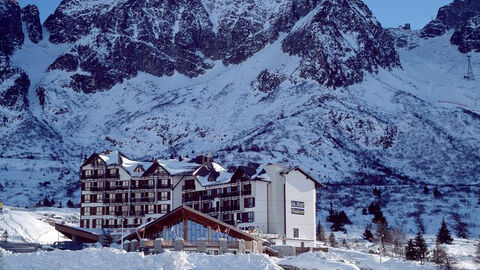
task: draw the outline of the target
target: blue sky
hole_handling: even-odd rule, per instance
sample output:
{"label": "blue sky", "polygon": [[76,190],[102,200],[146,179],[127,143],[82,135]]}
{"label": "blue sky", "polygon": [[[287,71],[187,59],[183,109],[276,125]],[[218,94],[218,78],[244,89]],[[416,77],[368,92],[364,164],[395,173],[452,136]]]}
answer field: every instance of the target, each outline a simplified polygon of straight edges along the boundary
{"label": "blue sky", "polygon": [[[443,6],[452,2],[454,0],[364,0],[384,27],[395,27],[410,22],[414,29],[419,29],[426,25],[432,18],[436,16],[438,9]],[[61,1],[62,0],[17,0],[20,4],[22,6],[33,3],[39,6],[42,22],[52,13]]]}

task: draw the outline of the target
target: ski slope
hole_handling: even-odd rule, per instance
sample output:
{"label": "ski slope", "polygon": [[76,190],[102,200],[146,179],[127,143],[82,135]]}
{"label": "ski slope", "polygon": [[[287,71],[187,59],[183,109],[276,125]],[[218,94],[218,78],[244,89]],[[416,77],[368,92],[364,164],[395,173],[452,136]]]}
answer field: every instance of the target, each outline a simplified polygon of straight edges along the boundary
{"label": "ski slope", "polygon": [[8,234],[8,241],[15,242],[28,242],[44,244],[49,244],[58,241],[69,240],[57,232],[54,227],[54,222],[65,222],[70,224],[74,224],[78,222],[79,214],[76,209],[40,208],[36,211],[11,207],[5,207],[3,214],[0,214],[0,233],[2,234],[6,230]]}

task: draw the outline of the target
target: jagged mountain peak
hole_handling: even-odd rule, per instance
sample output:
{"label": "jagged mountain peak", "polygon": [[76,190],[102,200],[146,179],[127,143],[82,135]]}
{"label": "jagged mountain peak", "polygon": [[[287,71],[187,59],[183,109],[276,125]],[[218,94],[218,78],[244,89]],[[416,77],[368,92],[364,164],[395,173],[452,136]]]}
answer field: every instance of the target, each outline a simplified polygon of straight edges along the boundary
{"label": "jagged mountain peak", "polygon": [[[175,71],[192,78],[201,75],[215,66],[214,62],[220,60],[225,65],[241,63],[278,39],[281,33],[289,33],[297,22],[320,7],[327,9],[345,9],[345,13],[337,12],[338,17],[326,17],[322,20],[333,30],[315,33],[337,43],[335,50],[350,46],[361,47],[360,51],[352,50],[352,54],[361,55],[377,55],[361,64],[347,64],[347,68],[354,69],[356,79],[338,78],[332,84],[326,76],[333,75],[338,67],[319,63],[321,68],[328,70],[322,77],[305,75],[329,86],[344,86],[361,81],[363,72],[371,72],[381,68],[395,67],[399,65],[392,42],[368,9],[360,0],[327,1],[273,0],[267,1],[248,0],[228,1],[219,0],[189,1],[157,1],[121,0],[111,2],[94,1],[92,7],[79,0],[63,2],[53,15],[48,18],[45,24],[50,33],[50,40],[54,43],[74,43],[73,48],[67,53],[61,56],[50,66],[50,70],[82,71],[71,76],[72,80],[70,86],[75,90],[87,93],[110,89],[114,84],[135,76],[139,72],[145,72],[157,76],[172,76]],[[354,33],[348,44],[342,41],[344,32]],[[294,50],[289,50],[290,45],[284,47],[289,53],[307,57]],[[326,49],[322,47],[313,47],[317,50]],[[341,25],[347,21],[349,26]],[[372,46],[363,46],[367,42]],[[328,58],[334,57],[333,52]],[[355,15],[349,17],[344,14]]]}
{"label": "jagged mountain peak", "polygon": [[467,53],[473,51],[480,51],[480,1],[476,0],[454,0],[452,3],[440,8],[436,18],[425,26],[421,31],[420,36],[425,38],[441,36],[451,30],[455,31],[451,39],[451,43],[457,46],[462,53]]}

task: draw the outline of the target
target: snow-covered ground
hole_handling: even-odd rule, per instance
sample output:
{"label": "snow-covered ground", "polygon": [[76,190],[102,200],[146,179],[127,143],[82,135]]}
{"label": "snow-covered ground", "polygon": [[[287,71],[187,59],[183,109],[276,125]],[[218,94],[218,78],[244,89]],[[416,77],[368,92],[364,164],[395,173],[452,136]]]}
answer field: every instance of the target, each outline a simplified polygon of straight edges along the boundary
{"label": "snow-covered ground", "polygon": [[[41,251],[29,254],[14,254],[0,249],[0,270],[11,270],[33,269],[37,270],[50,269],[53,264],[59,269],[118,269],[204,269],[208,270],[225,269],[281,269],[280,266],[294,266],[301,269],[342,270],[372,269],[377,270],[402,270],[435,269],[433,262],[422,266],[418,263],[383,255],[381,260],[379,254],[371,254],[378,251],[378,245],[361,240],[361,230],[353,230],[349,234],[350,238],[342,233],[335,233],[339,248],[331,248],[327,253],[320,252],[303,254],[297,257],[285,258],[275,258],[264,255],[234,255],[212,256],[201,254],[189,254],[182,252],[166,252],[160,255],[144,256],[139,253],[125,253],[115,249],[107,248],[103,249],[91,248],[80,251],[59,251],[49,252]],[[35,210],[21,209],[13,207],[6,207],[5,212],[0,215],[0,229],[7,229],[9,236],[9,241],[22,242],[34,242],[45,244],[68,239],[56,232],[52,224],[56,222],[64,222],[71,225],[78,225],[78,209],[58,208],[39,208]],[[477,270],[476,266],[473,261],[476,240],[465,240],[455,238],[454,243],[446,247],[449,254],[456,259],[456,264],[460,269]],[[435,236],[430,234],[425,236],[429,249],[433,249]],[[343,237],[347,239],[347,247],[342,246]]]}
{"label": "snow-covered ground", "polygon": [[6,229],[8,236],[8,241],[17,242],[30,242],[44,244],[50,244],[56,241],[60,241],[69,240],[57,232],[54,227],[54,223],[59,223],[64,222],[68,224],[74,225],[78,224],[79,218],[79,213],[78,209],[60,208],[38,208],[34,210],[11,207],[5,207],[4,212],[0,214],[0,234],[3,234]]}

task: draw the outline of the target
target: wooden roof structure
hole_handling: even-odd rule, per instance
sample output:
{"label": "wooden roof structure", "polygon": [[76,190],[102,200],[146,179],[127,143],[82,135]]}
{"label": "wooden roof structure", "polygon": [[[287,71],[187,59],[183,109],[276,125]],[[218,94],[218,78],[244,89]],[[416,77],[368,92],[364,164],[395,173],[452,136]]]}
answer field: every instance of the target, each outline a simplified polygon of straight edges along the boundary
{"label": "wooden roof structure", "polygon": [[182,205],[169,213],[157,219],[136,228],[137,229],[122,239],[127,240],[140,240],[140,235],[144,238],[153,238],[154,235],[161,231],[166,227],[170,227],[183,221],[183,239],[188,242],[188,219],[211,229],[220,231],[233,238],[249,241],[259,240],[254,236],[226,223],[184,205]]}
{"label": "wooden roof structure", "polygon": [[56,223],[55,224],[55,229],[59,232],[66,236],[67,238],[84,243],[95,243],[99,241],[100,237],[100,235],[92,232],[86,231],[88,230],[67,226],[62,224]]}

